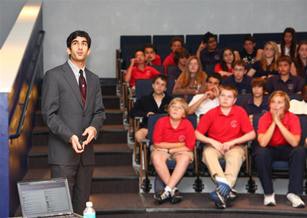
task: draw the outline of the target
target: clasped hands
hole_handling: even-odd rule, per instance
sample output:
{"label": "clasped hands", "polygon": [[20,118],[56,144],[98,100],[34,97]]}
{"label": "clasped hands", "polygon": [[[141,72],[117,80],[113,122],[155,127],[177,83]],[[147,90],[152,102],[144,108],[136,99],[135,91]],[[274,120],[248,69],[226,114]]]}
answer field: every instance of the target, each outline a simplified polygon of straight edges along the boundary
{"label": "clasped hands", "polygon": [[222,154],[224,155],[227,151],[228,151],[235,145],[237,144],[232,140],[230,141],[229,141],[222,143],[218,141],[216,141],[212,142],[212,146]]}
{"label": "clasped hands", "polygon": [[88,145],[93,139],[97,135],[97,131],[94,127],[90,126],[89,127],[85,129],[85,130],[82,134],[83,137],[87,136],[85,141],[79,141],[79,137],[76,135],[71,136],[70,141],[72,147],[77,154],[78,152],[78,154],[83,152],[86,145]]}

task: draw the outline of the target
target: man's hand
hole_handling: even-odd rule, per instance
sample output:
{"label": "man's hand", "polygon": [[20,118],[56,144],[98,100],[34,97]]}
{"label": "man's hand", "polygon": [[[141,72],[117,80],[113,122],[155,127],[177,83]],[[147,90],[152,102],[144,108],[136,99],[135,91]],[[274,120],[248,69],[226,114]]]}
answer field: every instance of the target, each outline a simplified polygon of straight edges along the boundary
{"label": "man's hand", "polygon": [[82,145],[83,147],[91,142],[93,138],[97,135],[97,131],[94,127],[90,126],[82,133],[82,136],[86,136],[87,134],[87,139],[84,141]]}
{"label": "man's hand", "polygon": [[72,147],[77,154],[78,152],[78,154],[83,152],[84,150],[83,144],[82,146],[79,142],[79,140],[78,136],[74,135],[72,137],[71,135],[70,142],[72,145]]}
{"label": "man's hand", "polygon": [[234,146],[235,145],[234,141],[226,141],[228,142],[224,142],[223,145],[223,149],[224,153],[225,153],[230,150],[230,148]]}
{"label": "man's hand", "polygon": [[223,144],[220,142],[215,140],[213,141],[212,141],[211,145],[222,154],[224,154]]}

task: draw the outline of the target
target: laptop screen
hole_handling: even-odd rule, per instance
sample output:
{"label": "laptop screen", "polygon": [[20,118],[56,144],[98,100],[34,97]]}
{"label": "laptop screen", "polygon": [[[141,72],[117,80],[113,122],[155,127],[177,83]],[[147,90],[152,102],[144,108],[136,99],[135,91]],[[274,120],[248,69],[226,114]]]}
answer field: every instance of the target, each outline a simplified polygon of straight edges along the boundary
{"label": "laptop screen", "polygon": [[43,181],[27,182],[22,182],[18,183],[18,189],[21,207],[22,211],[22,215],[26,217],[36,217],[51,216],[65,214],[69,214],[73,213],[69,190],[67,180],[68,179],[58,178],[56,179],[47,180]]}

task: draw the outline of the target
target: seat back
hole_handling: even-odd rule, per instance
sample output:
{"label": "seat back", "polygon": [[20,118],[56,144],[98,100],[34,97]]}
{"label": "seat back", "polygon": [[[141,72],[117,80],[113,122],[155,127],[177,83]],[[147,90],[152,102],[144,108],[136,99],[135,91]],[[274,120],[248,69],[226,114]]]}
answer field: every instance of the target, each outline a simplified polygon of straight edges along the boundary
{"label": "seat back", "polygon": [[153,43],[155,46],[157,50],[157,52],[160,56],[162,61],[164,60],[167,55],[171,52],[170,47],[170,42],[173,37],[178,36],[176,37],[181,37],[184,41],[184,36],[182,35],[154,35],[153,38]]}
{"label": "seat back", "polygon": [[146,96],[150,94],[153,90],[152,85],[152,79],[139,79],[141,80],[136,80],[135,90],[135,94],[136,100],[138,100],[144,96]]}
{"label": "seat back", "polygon": [[264,44],[269,41],[273,41],[277,43],[280,43],[282,38],[282,33],[255,33],[254,35],[253,33],[253,37],[255,38],[257,48],[263,48]]}
{"label": "seat back", "polygon": [[296,34],[297,42],[304,41],[306,41],[307,39],[307,32],[297,32]]}
{"label": "seat back", "polygon": [[247,36],[249,36],[252,34],[220,34],[219,37],[219,44],[220,48],[223,48],[228,47],[233,49],[234,50],[241,51],[243,47],[244,38]]}
{"label": "seat back", "polygon": [[203,38],[203,35],[186,35],[186,48],[190,53],[191,54],[195,55],[198,47],[199,47],[200,44]]}

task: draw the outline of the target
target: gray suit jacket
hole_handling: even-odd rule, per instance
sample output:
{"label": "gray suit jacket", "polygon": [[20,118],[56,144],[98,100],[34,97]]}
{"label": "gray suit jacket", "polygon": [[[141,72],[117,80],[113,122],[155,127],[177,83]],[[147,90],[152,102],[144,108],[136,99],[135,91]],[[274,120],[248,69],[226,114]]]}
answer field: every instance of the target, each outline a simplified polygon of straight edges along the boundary
{"label": "gray suit jacket", "polygon": [[98,76],[86,69],[87,94],[85,108],[83,108],[82,103],[81,96],[78,84],[73,72],[68,63],[66,63],[50,70],[44,76],[42,88],[42,103],[41,107],[43,118],[49,129],[48,152],[48,160],[49,164],[66,165],[76,165],[80,163],[81,160],[84,165],[90,165],[94,164],[94,152],[92,143],[86,146],[84,152],[80,154],[75,153],[69,141],[72,135],[75,134],[80,138],[83,132],[87,127],[91,126],[95,127],[98,133],[102,125],[105,118],[104,108],[102,98],[100,83]]}

